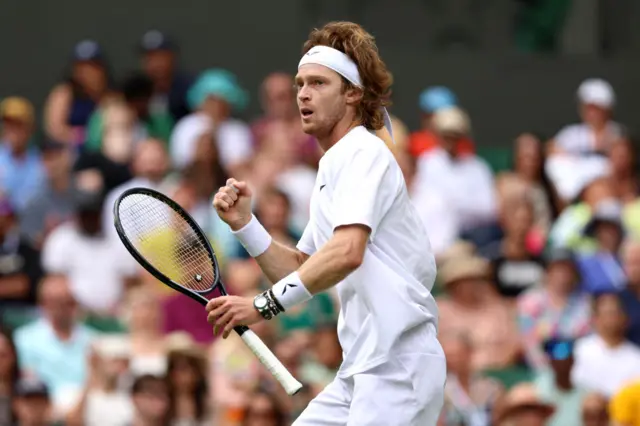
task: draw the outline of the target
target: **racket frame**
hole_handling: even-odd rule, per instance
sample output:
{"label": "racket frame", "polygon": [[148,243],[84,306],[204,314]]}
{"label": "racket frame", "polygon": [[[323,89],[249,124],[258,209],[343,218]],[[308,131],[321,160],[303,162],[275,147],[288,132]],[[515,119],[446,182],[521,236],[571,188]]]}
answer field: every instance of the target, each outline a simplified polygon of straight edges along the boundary
{"label": "racket frame", "polygon": [[[125,190],[116,200],[113,207],[115,229],[120,239],[129,252],[140,265],[162,283],[179,292],[206,306],[209,301],[203,294],[208,294],[218,288],[223,296],[228,294],[220,278],[219,267],[214,251],[205,233],[193,218],[178,204],[163,194],[150,188],[136,187]],[[127,238],[120,219],[119,206],[125,197],[136,194],[146,195],[156,199],[166,204],[182,217],[191,226],[206,249],[211,260],[215,275],[215,281],[208,290],[200,291],[192,290],[177,283],[162,273],[143,257]],[[263,364],[281,384],[289,395],[293,395],[299,392],[303,386],[291,374],[257,335],[246,326],[235,326],[234,330],[250,348]]]}

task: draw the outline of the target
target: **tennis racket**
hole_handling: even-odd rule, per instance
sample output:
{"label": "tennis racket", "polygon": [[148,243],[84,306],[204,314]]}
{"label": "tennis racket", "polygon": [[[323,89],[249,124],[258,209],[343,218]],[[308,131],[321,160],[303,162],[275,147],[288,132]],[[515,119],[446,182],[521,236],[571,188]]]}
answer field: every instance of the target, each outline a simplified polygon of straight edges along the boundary
{"label": "tennis racket", "polygon": [[[209,300],[205,295],[211,295],[216,289],[222,295],[227,295],[226,290],[220,279],[219,266],[213,250],[205,234],[189,214],[175,202],[159,192],[145,188],[132,188],[120,195],[114,204],[114,224],[120,239],[126,248],[141,266],[164,284],[206,306]],[[280,383],[290,396],[296,393],[303,387],[255,333],[244,325],[233,328],[262,363]]]}

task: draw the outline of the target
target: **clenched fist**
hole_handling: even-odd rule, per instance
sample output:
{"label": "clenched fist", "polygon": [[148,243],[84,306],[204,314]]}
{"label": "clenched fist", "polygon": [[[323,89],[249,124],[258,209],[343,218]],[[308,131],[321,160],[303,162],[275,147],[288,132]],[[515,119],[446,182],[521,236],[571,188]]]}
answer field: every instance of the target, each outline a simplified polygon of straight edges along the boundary
{"label": "clenched fist", "polygon": [[236,180],[231,178],[226,181],[226,186],[220,188],[214,197],[213,202],[213,206],[222,220],[230,226],[232,230],[236,231],[248,224],[252,217],[251,204],[251,200],[252,194],[246,182]]}

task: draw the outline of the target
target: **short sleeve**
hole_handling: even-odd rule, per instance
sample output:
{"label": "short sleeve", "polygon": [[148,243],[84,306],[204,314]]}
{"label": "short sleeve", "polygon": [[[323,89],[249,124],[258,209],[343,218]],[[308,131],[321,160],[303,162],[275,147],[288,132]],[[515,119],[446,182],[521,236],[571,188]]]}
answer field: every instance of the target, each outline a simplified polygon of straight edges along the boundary
{"label": "short sleeve", "polygon": [[312,228],[312,222],[309,222],[305,228],[303,233],[300,239],[297,244],[296,248],[303,253],[310,256],[316,252],[315,244],[313,239]]}
{"label": "short sleeve", "polygon": [[391,206],[397,195],[397,188],[390,174],[391,159],[380,150],[362,148],[355,151],[352,157],[345,162],[336,177],[332,200],[332,205],[334,214],[333,225],[334,229],[340,226],[358,224],[365,225],[371,229],[371,240],[374,238],[380,222]]}

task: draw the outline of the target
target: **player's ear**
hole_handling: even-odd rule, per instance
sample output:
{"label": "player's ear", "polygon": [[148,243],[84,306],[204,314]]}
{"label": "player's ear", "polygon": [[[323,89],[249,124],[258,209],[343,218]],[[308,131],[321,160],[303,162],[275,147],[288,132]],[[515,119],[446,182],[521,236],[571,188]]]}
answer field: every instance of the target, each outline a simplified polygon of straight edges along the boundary
{"label": "player's ear", "polygon": [[363,96],[363,91],[360,89],[352,87],[349,87],[346,92],[346,96],[347,104],[352,105],[354,105],[358,103],[362,100]]}

